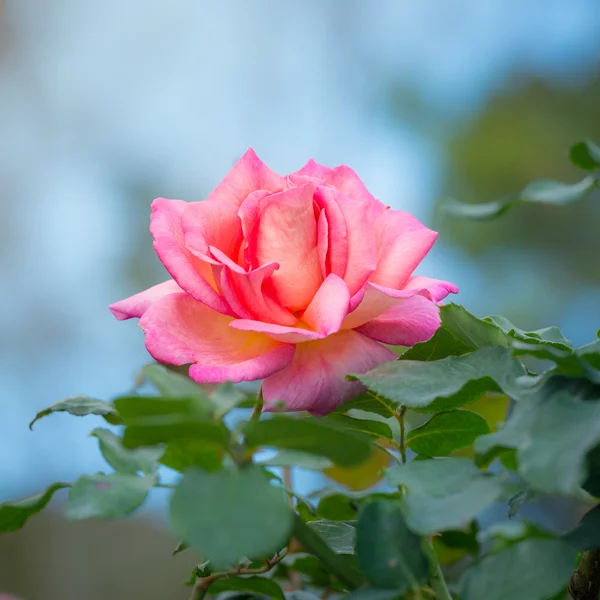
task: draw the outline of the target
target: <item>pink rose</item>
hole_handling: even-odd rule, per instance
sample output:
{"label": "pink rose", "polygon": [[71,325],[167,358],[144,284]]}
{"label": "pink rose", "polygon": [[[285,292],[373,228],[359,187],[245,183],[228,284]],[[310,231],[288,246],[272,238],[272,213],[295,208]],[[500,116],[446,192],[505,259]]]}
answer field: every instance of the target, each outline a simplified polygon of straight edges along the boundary
{"label": "pink rose", "polygon": [[149,353],[159,362],[177,365],[190,364],[189,377],[200,383],[238,382],[261,379],[266,411],[283,401],[288,411],[305,410],[324,415],[362,391],[359,383],[345,380],[347,373],[363,373],[398,356],[383,344],[410,345],[429,339],[440,325],[438,302],[458,288],[450,283],[412,274],[438,236],[405,211],[392,210],[373,197],[353,170],[344,165],[331,169],[310,161],[302,169],[283,178],[271,170],[249,149],[205,201],[188,203],[160,198],[153,201],[150,229],[158,257],[173,278],[109,307],[117,319],[139,317]]}

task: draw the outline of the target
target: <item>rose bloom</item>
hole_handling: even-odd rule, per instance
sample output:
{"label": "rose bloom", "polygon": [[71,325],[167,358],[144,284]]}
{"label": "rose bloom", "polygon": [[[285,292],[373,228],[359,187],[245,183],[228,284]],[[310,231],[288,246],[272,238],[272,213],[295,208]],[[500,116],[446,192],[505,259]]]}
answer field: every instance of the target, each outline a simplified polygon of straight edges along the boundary
{"label": "rose bloom", "polygon": [[153,201],[150,225],[155,251],[172,278],[145,291],[109,306],[116,319],[139,318],[149,353],[159,362],[175,365],[189,365],[189,377],[200,383],[241,382],[261,379],[265,411],[283,404],[288,411],[307,410],[316,415],[326,414],[361,392],[361,383],[345,379],[348,373],[364,373],[383,363],[396,360],[398,356],[384,344],[409,346],[429,339],[440,325],[439,300],[459,290],[450,283],[412,274],[433,245],[437,234],[406,212],[386,206],[372,196],[355,172],[345,165],[331,169],[311,161],[295,173],[282,177],[267,167],[250,148],[205,201],[189,202],[159,198]]}

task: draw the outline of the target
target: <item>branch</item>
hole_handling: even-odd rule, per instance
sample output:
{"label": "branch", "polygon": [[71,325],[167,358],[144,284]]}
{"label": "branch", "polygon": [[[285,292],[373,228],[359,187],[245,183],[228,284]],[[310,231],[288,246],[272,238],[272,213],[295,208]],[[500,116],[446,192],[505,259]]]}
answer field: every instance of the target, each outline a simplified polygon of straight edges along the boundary
{"label": "branch", "polygon": [[578,568],[573,575],[569,583],[568,590],[573,600],[597,600],[600,590],[600,549],[584,552]]}

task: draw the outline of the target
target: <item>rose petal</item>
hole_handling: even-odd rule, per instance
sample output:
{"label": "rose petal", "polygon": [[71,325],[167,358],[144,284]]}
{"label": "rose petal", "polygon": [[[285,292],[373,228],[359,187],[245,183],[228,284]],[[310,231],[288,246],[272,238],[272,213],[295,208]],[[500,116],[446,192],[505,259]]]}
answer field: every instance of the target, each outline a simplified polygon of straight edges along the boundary
{"label": "rose petal", "polygon": [[212,383],[250,381],[269,376],[289,364],[294,354],[294,345],[280,343],[263,334],[240,331],[229,327],[232,318],[214,311],[185,293],[167,295],[151,305],[139,322],[146,335],[146,346],[150,354],[157,360],[164,363],[178,365],[193,363],[189,371],[190,377],[199,383]]}
{"label": "rose petal", "polygon": [[[348,239],[347,228],[343,213],[332,192],[322,191],[329,189],[322,186],[316,188],[314,199],[322,209],[322,215],[325,214],[327,226],[327,243],[325,248],[325,242],[321,237],[319,241],[319,256],[320,260],[324,266],[324,277],[330,273],[343,277],[345,273],[348,260]],[[325,254],[324,263],[322,256],[324,250]],[[322,225],[323,231],[326,227]]]}
{"label": "rose petal", "polygon": [[411,346],[419,342],[427,341],[441,325],[440,308],[433,302],[420,294],[400,300],[392,307],[375,319],[355,329],[377,341],[394,345]]}
{"label": "rose petal", "polygon": [[262,388],[266,411],[273,410],[281,401],[289,411],[308,410],[317,415],[327,414],[343,403],[358,395],[364,389],[359,382],[345,380],[348,373],[364,373],[382,363],[397,360],[397,355],[385,347],[354,331],[344,331],[315,342],[309,342],[297,345],[293,361],[284,369],[264,380]]}
{"label": "rose petal", "polygon": [[165,282],[158,284],[130,297],[110,305],[109,309],[118,320],[123,320],[141,317],[151,304],[168,294],[182,292],[181,287],[172,279]]}
{"label": "rose petal", "polygon": [[152,211],[150,223],[150,230],[154,238],[154,247],[159,258],[169,273],[182,289],[214,310],[224,314],[233,314],[229,306],[216,290],[211,265],[197,258],[189,251],[185,245],[182,223],[182,214],[188,203],[178,200],[168,200],[161,197],[152,202]]}
{"label": "rose petal", "polygon": [[419,289],[422,296],[426,290],[428,296],[435,302],[438,302],[442,300],[451,293],[455,295],[459,291],[457,286],[450,282],[430,278],[422,276],[411,276],[404,287],[404,290]]}
{"label": "rose petal", "polygon": [[325,336],[335,333],[339,330],[345,317],[348,313],[349,306],[350,294],[347,286],[343,279],[331,273],[325,280],[302,316],[302,320],[306,323],[314,330]]}
{"label": "rose petal", "polygon": [[262,200],[260,216],[256,240],[256,257],[260,265],[276,261],[281,267],[273,274],[271,280],[277,298],[281,305],[293,312],[307,307],[322,282],[317,245],[317,227],[314,214],[313,203],[314,184],[308,184],[271,195]]}
{"label": "rose petal", "polygon": [[211,193],[206,199],[210,201],[227,202],[239,207],[251,192],[258,190],[267,190],[271,192],[277,192],[287,188],[287,180],[273,171],[259,159],[254,150],[250,148],[228,173],[222,181]]}
{"label": "rose petal", "polygon": [[185,245],[192,254],[210,263],[214,263],[214,253],[211,253],[210,247],[216,247],[225,255],[235,262],[239,253],[239,248],[242,241],[242,229],[237,207],[229,203],[210,201],[188,203],[184,209],[182,217],[182,225]]}
{"label": "rose petal", "polygon": [[299,343],[321,339],[325,336],[321,333],[298,327],[289,327],[255,320],[243,319],[237,319],[230,322],[230,327],[242,331],[249,331],[266,334],[273,339],[281,342],[297,344]]}
{"label": "rose petal", "polygon": [[377,219],[374,230],[374,235],[378,245],[378,264],[374,273],[370,276],[369,281],[390,288],[401,289],[415,269],[432,247],[438,234],[424,226],[414,217],[407,212],[396,210],[385,210]]}

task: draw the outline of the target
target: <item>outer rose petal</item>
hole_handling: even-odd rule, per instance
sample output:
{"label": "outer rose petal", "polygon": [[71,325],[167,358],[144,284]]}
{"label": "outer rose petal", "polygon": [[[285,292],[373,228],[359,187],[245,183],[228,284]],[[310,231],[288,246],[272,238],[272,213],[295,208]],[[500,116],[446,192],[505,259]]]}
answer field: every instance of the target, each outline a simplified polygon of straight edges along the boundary
{"label": "outer rose petal", "polygon": [[451,293],[455,295],[459,291],[457,286],[450,282],[430,278],[422,276],[411,276],[404,287],[404,290],[418,289],[422,292],[426,291],[428,295],[434,302],[438,302],[442,300]]}
{"label": "outer rose petal", "polygon": [[276,261],[281,266],[272,276],[271,280],[274,290],[281,305],[293,312],[307,307],[322,282],[317,245],[317,228],[313,206],[314,184],[305,184],[268,197],[262,201],[256,241],[256,258],[260,265]]}
{"label": "outer rose petal", "polygon": [[296,344],[309,341],[321,339],[326,336],[317,332],[297,327],[289,327],[260,321],[243,319],[236,319],[231,322],[230,326],[236,330],[252,332],[265,333],[272,339],[283,342]]}
{"label": "outer rose petal", "polygon": [[169,364],[180,365],[193,363],[189,371],[190,377],[199,383],[220,383],[226,381],[238,382],[260,379],[275,373],[290,363],[294,353],[294,346],[277,342],[262,334],[238,331],[228,326],[234,319],[209,309],[186,293],[167,295],[150,306],[139,322],[146,335],[146,346],[149,352],[156,360]]}
{"label": "outer rose petal", "polygon": [[168,294],[182,292],[181,287],[172,279],[156,285],[142,292],[110,305],[109,309],[118,320],[124,320],[132,318],[140,318],[149,307],[153,303]]}
{"label": "outer rose petal", "polygon": [[227,203],[205,201],[187,204],[184,209],[182,217],[182,225],[186,247],[196,256],[211,263],[218,262],[214,260],[210,250],[211,245],[216,247],[228,257],[236,260],[242,240],[242,231],[240,219],[237,214],[238,210],[235,206]]}
{"label": "outer rose petal", "polygon": [[209,282],[214,282],[211,265],[198,259],[185,246],[182,222],[182,214],[188,203],[178,200],[168,200],[161,197],[152,202],[152,211],[150,223],[150,230],[154,238],[154,247],[159,258],[167,270],[183,290],[216,311],[226,314],[233,314],[230,307]]}
{"label": "outer rose petal", "polygon": [[273,171],[260,160],[251,147],[234,166],[220,183],[206,199],[222,202],[229,202],[239,207],[249,194],[257,190],[267,190],[271,192],[277,192],[287,188],[287,180]]}
{"label": "outer rose petal", "polygon": [[424,226],[414,217],[407,212],[396,210],[386,210],[379,216],[375,225],[374,235],[378,245],[378,251],[379,261],[375,272],[370,276],[369,281],[390,288],[401,289],[415,269],[429,251],[436,239],[437,233]]}
{"label": "outer rose petal", "polygon": [[325,336],[335,333],[339,330],[345,317],[348,313],[349,308],[350,294],[347,286],[343,279],[331,273],[325,280],[302,316],[302,320],[315,330]]}
{"label": "outer rose petal", "polygon": [[394,306],[375,319],[355,329],[375,340],[388,344],[410,346],[428,340],[441,325],[440,308],[433,302],[421,295],[414,296],[401,300]]}
{"label": "outer rose petal", "polygon": [[344,331],[318,341],[297,344],[293,361],[287,367],[264,380],[262,388],[266,411],[273,410],[281,400],[288,411],[308,410],[317,415],[327,414],[343,403],[360,394],[363,388],[359,382],[345,380],[348,373],[364,373],[382,363],[397,360],[397,354],[355,331]]}

